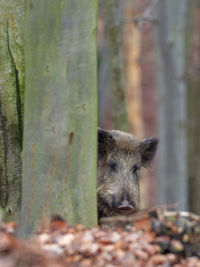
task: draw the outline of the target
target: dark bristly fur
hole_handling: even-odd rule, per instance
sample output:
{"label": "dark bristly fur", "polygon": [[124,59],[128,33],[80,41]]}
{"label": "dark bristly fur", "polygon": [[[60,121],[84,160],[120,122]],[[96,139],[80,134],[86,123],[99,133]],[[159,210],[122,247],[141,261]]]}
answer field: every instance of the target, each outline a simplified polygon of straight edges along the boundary
{"label": "dark bristly fur", "polygon": [[[138,173],[141,167],[147,167],[150,163],[155,155],[158,142],[159,141],[155,138],[139,141],[132,135],[121,131],[115,130],[108,131],[100,128],[98,130],[98,179],[97,183],[98,207],[98,218],[105,217],[121,214],[129,214],[139,210],[139,186]],[[118,209],[122,203],[126,203],[132,209]]]}

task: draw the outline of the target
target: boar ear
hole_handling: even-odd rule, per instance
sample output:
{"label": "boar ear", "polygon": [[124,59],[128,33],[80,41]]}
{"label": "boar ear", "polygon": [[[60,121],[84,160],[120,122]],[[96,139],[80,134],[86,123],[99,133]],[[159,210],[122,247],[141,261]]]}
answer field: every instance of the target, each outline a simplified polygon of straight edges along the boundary
{"label": "boar ear", "polygon": [[102,128],[98,128],[98,154],[101,158],[102,157],[106,155],[108,150],[110,149],[111,151],[113,144],[114,146],[114,139],[112,135],[109,131],[101,129]]}
{"label": "boar ear", "polygon": [[158,143],[158,139],[156,138],[152,138],[150,139],[146,139],[142,141],[140,147],[141,145],[141,156],[142,166],[144,167],[148,166],[154,157],[156,152]]}

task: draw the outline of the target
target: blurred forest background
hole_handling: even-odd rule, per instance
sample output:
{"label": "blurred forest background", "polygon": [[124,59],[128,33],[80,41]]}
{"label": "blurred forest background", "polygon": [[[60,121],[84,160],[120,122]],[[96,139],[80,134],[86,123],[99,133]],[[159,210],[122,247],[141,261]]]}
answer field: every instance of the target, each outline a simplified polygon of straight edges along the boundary
{"label": "blurred forest background", "polygon": [[98,34],[98,82],[99,104],[99,126],[109,129],[113,128],[131,132],[139,139],[156,136],[160,139],[159,149],[155,163],[148,171],[143,171],[141,182],[141,207],[149,207],[156,204],[165,204],[176,203],[180,209],[189,209],[194,212],[200,213],[200,169],[199,165],[200,157],[199,127],[200,121],[200,87],[200,34],[199,30],[200,24],[200,1],[172,0],[99,0]]}

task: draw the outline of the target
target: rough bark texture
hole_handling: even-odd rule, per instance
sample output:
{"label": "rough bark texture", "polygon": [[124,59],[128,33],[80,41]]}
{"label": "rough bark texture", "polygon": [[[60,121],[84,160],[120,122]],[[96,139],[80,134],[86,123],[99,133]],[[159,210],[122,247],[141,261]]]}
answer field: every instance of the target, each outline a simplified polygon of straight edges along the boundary
{"label": "rough bark texture", "polygon": [[158,1],[157,12],[158,23],[156,29],[157,33],[156,52],[157,67],[156,71],[157,79],[157,85],[159,96],[159,106],[158,110],[159,118],[158,128],[160,143],[159,143],[158,166],[158,171],[157,175],[158,183],[158,201],[165,204],[175,202],[181,201],[180,208],[185,209],[187,208],[187,192],[188,188],[187,183],[187,149],[186,134],[187,130],[186,123],[186,86],[184,74],[185,74],[185,30],[186,22],[187,0],[167,0],[167,1]]}
{"label": "rough bark texture", "polygon": [[200,92],[199,90],[200,86],[199,72],[200,66],[200,35],[199,31],[200,19],[200,1],[193,0],[190,6],[190,9],[187,17],[189,18],[188,28],[187,43],[187,79],[188,91],[187,89],[188,121],[188,166],[189,188],[189,209],[193,212],[200,214],[200,196],[199,192],[200,184],[200,138],[199,140],[200,132],[200,104],[199,106]]}
{"label": "rough bark texture", "polygon": [[13,0],[1,0],[0,3],[0,205],[3,209],[3,214],[4,220],[17,220],[20,205],[21,195],[21,160],[22,138],[22,124],[23,104],[24,82],[24,40],[23,36],[24,16],[24,0],[15,1]]}
{"label": "rough bark texture", "polygon": [[126,96],[124,83],[124,79],[123,62],[122,53],[123,31],[122,33],[123,26],[122,22],[123,16],[123,8],[124,4],[123,1],[117,0],[102,0],[101,3],[102,11],[102,15],[104,22],[104,31],[108,56],[108,60],[110,72],[109,97],[112,128],[119,129],[124,131],[128,131],[128,118],[126,106]]}
{"label": "rough bark texture", "polygon": [[97,125],[97,91],[96,62],[96,32],[97,0],[64,0],[60,1],[48,0],[28,0],[27,10],[26,32],[25,36],[26,44],[25,56],[26,60],[26,84],[24,134],[22,211],[20,235],[30,233],[35,229],[40,219],[52,214],[61,214],[70,224],[81,223],[87,226],[95,226],[97,222],[96,201],[96,149],[97,137],[96,133]]}

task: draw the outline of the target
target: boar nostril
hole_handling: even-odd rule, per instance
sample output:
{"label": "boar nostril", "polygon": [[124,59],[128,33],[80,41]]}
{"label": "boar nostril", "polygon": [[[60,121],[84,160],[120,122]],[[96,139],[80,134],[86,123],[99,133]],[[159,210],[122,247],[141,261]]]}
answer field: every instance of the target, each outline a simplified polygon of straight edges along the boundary
{"label": "boar nostril", "polygon": [[125,200],[125,201],[122,202],[117,208],[117,210],[124,211],[130,211],[135,209],[129,202]]}

